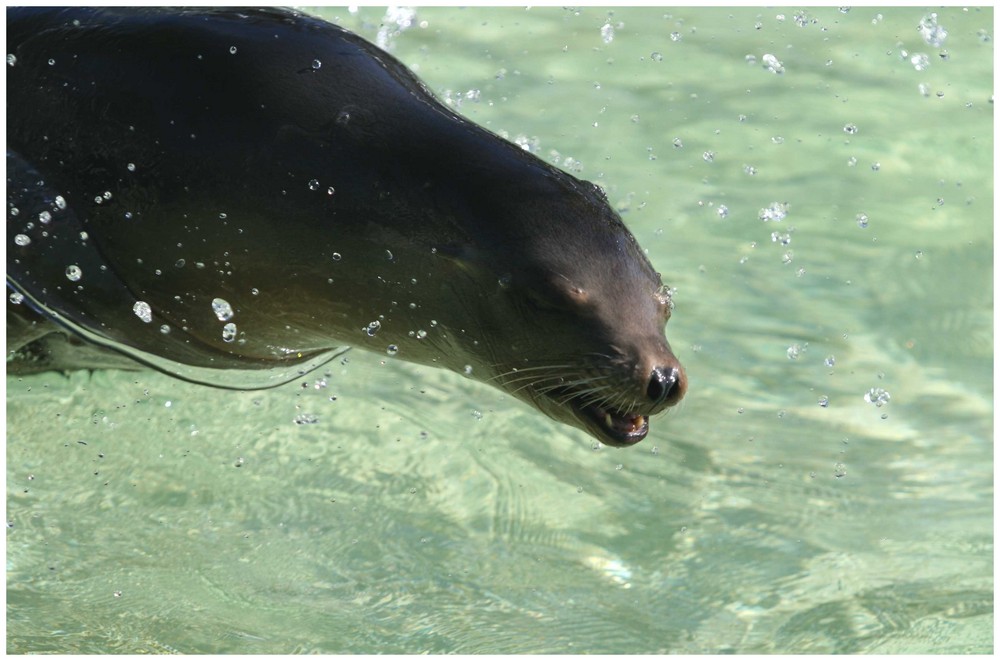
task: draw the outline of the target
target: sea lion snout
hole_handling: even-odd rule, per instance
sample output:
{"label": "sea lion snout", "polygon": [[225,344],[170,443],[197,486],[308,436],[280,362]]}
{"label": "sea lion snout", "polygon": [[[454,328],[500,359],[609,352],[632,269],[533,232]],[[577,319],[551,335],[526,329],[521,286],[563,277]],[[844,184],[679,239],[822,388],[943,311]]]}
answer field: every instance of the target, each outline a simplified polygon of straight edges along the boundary
{"label": "sea lion snout", "polygon": [[646,395],[649,402],[654,406],[654,410],[660,410],[678,403],[686,390],[686,383],[681,368],[670,366],[655,366],[652,371],[646,390]]}

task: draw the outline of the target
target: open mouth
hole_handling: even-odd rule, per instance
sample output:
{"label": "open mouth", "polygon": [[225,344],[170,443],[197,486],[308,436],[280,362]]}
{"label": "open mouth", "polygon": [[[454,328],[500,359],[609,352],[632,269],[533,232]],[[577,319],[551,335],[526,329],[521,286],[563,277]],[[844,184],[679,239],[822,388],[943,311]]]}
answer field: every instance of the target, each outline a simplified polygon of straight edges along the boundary
{"label": "open mouth", "polygon": [[574,407],[581,417],[589,421],[591,426],[599,431],[603,441],[609,445],[618,446],[628,446],[637,443],[645,438],[649,429],[648,417],[632,412],[624,413],[605,409],[595,405],[590,405],[578,409]]}
{"label": "open mouth", "polygon": [[605,407],[597,403],[587,403],[584,397],[579,395],[561,399],[569,405],[578,419],[582,421],[588,429],[605,444],[618,447],[628,446],[639,442],[645,438],[649,430],[649,420],[647,416],[633,411],[623,411]]}

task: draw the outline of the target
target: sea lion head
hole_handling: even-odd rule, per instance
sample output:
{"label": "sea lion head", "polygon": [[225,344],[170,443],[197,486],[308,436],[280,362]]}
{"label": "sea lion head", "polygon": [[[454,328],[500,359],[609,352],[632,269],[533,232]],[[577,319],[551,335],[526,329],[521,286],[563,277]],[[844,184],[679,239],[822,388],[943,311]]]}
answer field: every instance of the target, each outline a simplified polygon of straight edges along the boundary
{"label": "sea lion head", "polygon": [[639,442],[649,433],[649,417],[679,403],[688,387],[684,371],[665,337],[665,325],[672,311],[670,293],[634,238],[599,188],[558,171],[545,176],[549,185],[492,200],[492,213],[497,214],[489,242],[480,242],[473,276],[493,279],[476,287],[457,286],[455,291],[482,291],[476,314],[481,320],[474,349],[488,368],[487,382],[525,401],[556,420],[585,430],[607,445],[626,446]]}

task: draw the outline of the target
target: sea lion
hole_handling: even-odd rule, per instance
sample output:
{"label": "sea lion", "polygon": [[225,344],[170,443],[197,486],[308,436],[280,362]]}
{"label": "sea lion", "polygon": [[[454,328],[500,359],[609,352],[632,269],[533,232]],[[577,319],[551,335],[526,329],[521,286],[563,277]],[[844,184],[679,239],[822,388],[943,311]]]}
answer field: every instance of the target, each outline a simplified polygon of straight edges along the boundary
{"label": "sea lion", "polygon": [[7,130],[8,142],[8,370],[22,371],[145,364],[182,378],[229,387],[261,387],[289,380],[352,345],[463,373],[514,395],[559,421],[582,428],[609,446],[631,445],[647,435],[649,416],[679,402],[686,389],[685,374],[663,335],[672,304],[660,278],[598,186],[574,178],[450,111],[399,61],[343,28],[295,11],[262,9],[8,8]]}

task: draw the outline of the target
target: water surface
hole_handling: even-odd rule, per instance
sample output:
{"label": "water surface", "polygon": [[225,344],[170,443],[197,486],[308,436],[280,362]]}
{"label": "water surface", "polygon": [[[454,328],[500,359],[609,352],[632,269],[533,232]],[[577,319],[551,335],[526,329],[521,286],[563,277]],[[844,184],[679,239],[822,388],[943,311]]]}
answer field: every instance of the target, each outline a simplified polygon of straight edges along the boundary
{"label": "water surface", "polygon": [[412,366],[392,357],[359,353],[281,389],[252,393],[210,390],[144,371],[7,378],[7,650],[11,652],[367,652],[765,652],[984,653],[993,647],[993,40],[992,9],[920,9],[850,9],[418,9],[414,15],[374,8],[320,12],[390,49],[460,112],[583,178],[600,182],[676,295],[668,336],[688,371],[691,390],[680,409],[654,420],[650,438],[629,449],[601,448],[583,433],[554,423],[505,395],[453,374]]}

